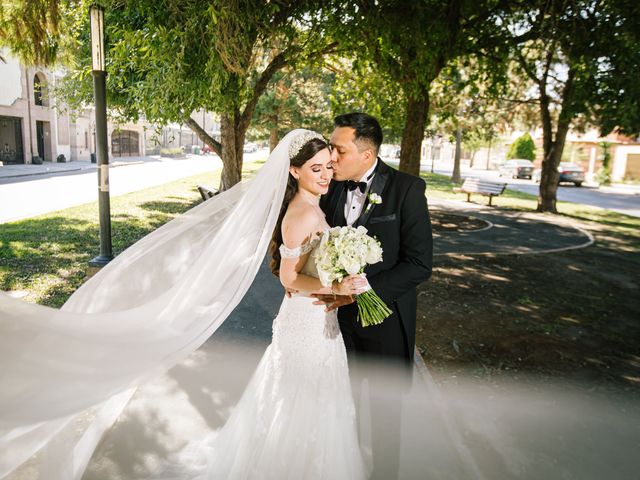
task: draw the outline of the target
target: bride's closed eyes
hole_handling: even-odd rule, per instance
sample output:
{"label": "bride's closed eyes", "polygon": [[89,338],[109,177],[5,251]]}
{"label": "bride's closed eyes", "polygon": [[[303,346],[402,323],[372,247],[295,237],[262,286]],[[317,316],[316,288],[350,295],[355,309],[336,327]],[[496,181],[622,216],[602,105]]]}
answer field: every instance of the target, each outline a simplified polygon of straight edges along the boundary
{"label": "bride's closed eyes", "polygon": [[[319,165],[315,165],[312,167],[312,171],[316,173],[322,172],[321,171],[321,166]],[[333,163],[331,162],[325,167],[329,170],[333,170]]]}

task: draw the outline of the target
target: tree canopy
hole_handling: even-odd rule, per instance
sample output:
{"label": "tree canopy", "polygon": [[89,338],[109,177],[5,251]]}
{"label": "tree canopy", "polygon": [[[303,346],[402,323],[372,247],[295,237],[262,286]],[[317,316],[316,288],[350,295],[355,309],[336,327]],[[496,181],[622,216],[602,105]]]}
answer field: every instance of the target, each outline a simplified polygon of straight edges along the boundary
{"label": "tree canopy", "polygon": [[395,0],[361,0],[352,2],[333,2],[327,17],[339,19],[333,28],[334,34],[350,45],[359,59],[373,65],[372,74],[382,77],[396,94],[398,109],[403,111],[400,169],[415,174],[419,173],[421,143],[424,136],[429,110],[429,97],[431,85],[449,63],[463,56],[477,54],[483,50],[493,48],[493,31],[497,13],[504,10],[506,3],[495,0],[474,1],[470,0],[425,0],[410,2],[402,2]]}
{"label": "tree canopy", "polygon": [[[640,6],[635,0],[478,0],[421,0],[410,2],[393,0],[314,1],[202,0],[99,0],[105,11],[109,104],[122,115],[135,120],[141,114],[153,122],[178,122],[187,124],[223,158],[223,189],[240,180],[243,142],[250,124],[279,136],[282,129],[300,125],[328,129],[330,116],[338,112],[361,109],[379,117],[387,139],[402,139],[400,169],[415,174],[419,173],[420,149],[431,110],[451,122],[459,140],[495,137],[486,130],[498,117],[521,121],[528,129],[543,126],[543,168],[538,210],[555,211],[557,167],[571,125],[595,125],[605,134],[613,130],[636,135],[640,130]],[[70,71],[63,88],[70,103],[90,100],[88,0],[3,0],[0,4],[0,46],[7,46],[28,64],[63,59]],[[220,113],[222,141],[211,138],[190,115],[201,109]],[[493,108],[502,102],[503,115]],[[442,108],[442,93],[450,104]]]}
{"label": "tree canopy", "polygon": [[535,145],[529,133],[526,133],[516,139],[511,145],[507,154],[507,159],[527,159],[533,161],[535,158]]}
{"label": "tree canopy", "polygon": [[558,180],[558,167],[564,148],[567,134],[572,124],[577,121],[599,127],[603,135],[615,130],[636,135],[640,132],[640,88],[637,81],[640,75],[640,4],[631,0],[532,0],[528,9],[502,18],[502,36],[518,75],[529,80],[531,88],[521,91],[528,98],[534,98],[539,106],[540,123],[543,131],[543,159],[538,210],[555,212]]}
{"label": "tree canopy", "polygon": [[[153,0],[100,0],[100,4],[105,8],[106,59],[108,98],[109,106],[125,117],[135,121],[142,114],[151,122],[178,122],[187,124],[220,155],[223,161],[222,187],[227,188],[240,180],[244,139],[258,102],[274,75],[284,67],[312,62],[335,47],[326,43],[319,27],[321,21],[313,1],[282,0],[277,2],[220,0],[172,0],[161,2]],[[11,39],[14,52],[32,51],[41,52],[39,56],[20,55],[26,61],[44,57],[48,62],[53,54],[64,55],[69,74],[62,90],[71,104],[91,101],[88,11],[90,0],[38,0],[52,5],[52,18],[64,18],[67,29],[57,28],[43,20],[34,24],[52,38],[50,44],[56,46],[49,57],[41,43],[33,44],[34,38]],[[219,113],[221,117],[221,141],[211,138],[192,117],[191,113],[202,109]],[[29,11],[27,0],[19,0],[20,9]],[[5,14],[0,25],[6,25],[11,18]],[[31,37],[43,36],[36,31]],[[63,44],[64,50],[56,49]]]}

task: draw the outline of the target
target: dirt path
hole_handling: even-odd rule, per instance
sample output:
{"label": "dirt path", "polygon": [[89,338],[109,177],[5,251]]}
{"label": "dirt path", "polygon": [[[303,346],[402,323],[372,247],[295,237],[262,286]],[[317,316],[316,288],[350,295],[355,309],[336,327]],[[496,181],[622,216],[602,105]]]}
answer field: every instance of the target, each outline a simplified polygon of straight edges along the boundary
{"label": "dirt path", "polygon": [[[436,253],[433,277],[419,288],[417,346],[434,376],[449,377],[458,373],[486,379],[527,375],[554,380],[561,378],[608,388],[640,392],[640,299],[639,284],[640,260],[637,237],[618,233],[604,227],[586,232],[554,223],[536,221],[534,216],[495,210],[491,213],[479,210],[463,212],[493,223],[495,227],[474,233],[466,230],[455,232],[451,226],[456,220],[448,211],[433,208]],[[596,242],[586,247],[538,255],[521,254],[538,250],[576,246],[587,243],[591,234]],[[511,254],[507,254],[506,238],[513,242]],[[441,230],[439,219],[450,227]],[[486,254],[471,255],[472,251]]]}
{"label": "dirt path", "polygon": [[[434,254],[438,256],[456,254],[476,255],[481,254],[525,254],[540,253],[586,247],[593,242],[593,237],[586,231],[571,225],[559,218],[528,212],[501,210],[458,202],[438,200],[430,202],[434,219]],[[476,228],[468,228],[471,223]],[[442,218],[446,219],[443,223]]]}

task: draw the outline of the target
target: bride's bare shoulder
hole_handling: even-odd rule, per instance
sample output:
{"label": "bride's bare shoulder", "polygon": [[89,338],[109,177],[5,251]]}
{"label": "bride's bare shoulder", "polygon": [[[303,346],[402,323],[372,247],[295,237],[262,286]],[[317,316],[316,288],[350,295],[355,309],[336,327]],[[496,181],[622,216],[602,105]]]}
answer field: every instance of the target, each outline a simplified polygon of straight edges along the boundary
{"label": "bride's bare shoulder", "polygon": [[282,222],[282,233],[285,246],[290,247],[296,247],[310,240],[313,235],[317,232],[320,224],[320,220],[316,209],[311,205],[300,202],[290,204]]}

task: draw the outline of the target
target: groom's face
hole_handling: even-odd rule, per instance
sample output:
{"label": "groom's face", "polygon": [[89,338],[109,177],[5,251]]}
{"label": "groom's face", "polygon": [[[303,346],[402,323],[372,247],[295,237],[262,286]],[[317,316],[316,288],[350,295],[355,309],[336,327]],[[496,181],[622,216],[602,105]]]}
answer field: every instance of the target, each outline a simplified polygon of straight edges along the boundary
{"label": "groom's face", "polygon": [[333,162],[334,174],[334,179],[338,181],[351,180],[359,181],[362,176],[369,167],[371,152],[368,150],[359,148],[355,141],[355,130],[350,127],[338,127],[333,132],[330,140],[330,144],[332,148],[331,157]]}

